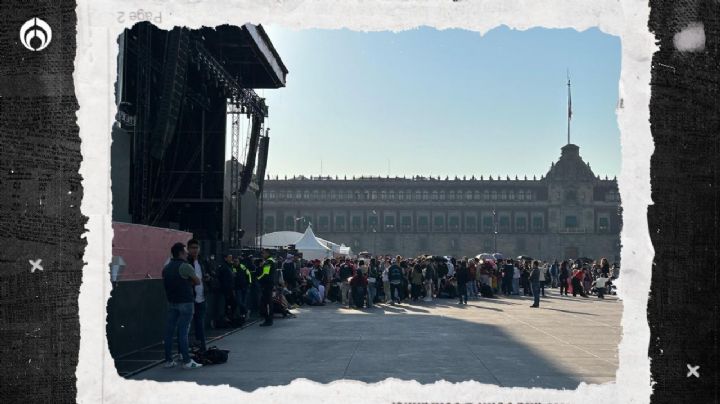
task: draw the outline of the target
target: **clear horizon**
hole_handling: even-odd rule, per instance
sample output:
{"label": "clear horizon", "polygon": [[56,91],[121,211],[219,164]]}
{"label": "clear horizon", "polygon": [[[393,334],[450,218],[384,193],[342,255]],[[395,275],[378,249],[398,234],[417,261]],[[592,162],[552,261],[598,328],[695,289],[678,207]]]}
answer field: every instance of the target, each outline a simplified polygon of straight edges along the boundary
{"label": "clear horizon", "polygon": [[270,149],[267,172],[271,176],[372,176],[495,177],[541,177],[560,156],[560,148],[567,143],[567,73],[569,69],[572,85],[572,105],[571,142],[580,146],[581,155],[597,175],[613,177],[620,172],[620,134],[615,113],[620,69],[620,39],[595,29],[583,31],[536,28],[517,32],[501,25],[482,36],[476,32],[454,29],[441,31],[427,27],[401,32],[358,32],[347,30],[291,30],[275,26],[264,26],[272,42],[289,71],[285,88],[257,91],[269,104]]}

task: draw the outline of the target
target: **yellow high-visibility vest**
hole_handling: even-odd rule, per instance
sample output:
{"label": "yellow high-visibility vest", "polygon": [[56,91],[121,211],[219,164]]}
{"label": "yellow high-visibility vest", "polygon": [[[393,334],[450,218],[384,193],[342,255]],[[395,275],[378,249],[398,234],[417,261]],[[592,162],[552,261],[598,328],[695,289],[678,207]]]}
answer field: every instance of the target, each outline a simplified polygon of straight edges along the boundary
{"label": "yellow high-visibility vest", "polygon": [[241,263],[240,266],[240,267],[245,273],[248,278],[248,282],[249,284],[252,283],[252,275],[250,271],[245,265]]}
{"label": "yellow high-visibility vest", "polygon": [[260,279],[270,274],[271,266],[274,265],[274,261],[272,258],[268,258],[264,264],[263,265],[262,270],[262,274],[257,278]]}

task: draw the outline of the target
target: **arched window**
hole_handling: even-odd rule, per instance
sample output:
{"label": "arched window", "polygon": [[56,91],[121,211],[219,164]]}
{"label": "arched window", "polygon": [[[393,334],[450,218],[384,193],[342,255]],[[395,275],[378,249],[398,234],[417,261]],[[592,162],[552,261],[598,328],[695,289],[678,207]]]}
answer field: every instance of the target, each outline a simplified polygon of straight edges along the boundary
{"label": "arched window", "polygon": [[443,201],[446,199],[446,195],[445,191],[440,191],[439,194],[439,198],[442,202]]}
{"label": "arched window", "polygon": [[435,201],[438,200],[438,192],[436,191],[432,191],[431,196],[431,200]]}
{"label": "arched window", "polygon": [[486,201],[490,199],[490,192],[487,190],[486,189],[483,193],[483,199]]}
{"label": "arched window", "polygon": [[422,194],[422,199],[424,200],[428,200],[429,196],[429,192],[427,191],[423,191]]}
{"label": "arched window", "polygon": [[515,191],[511,190],[509,191],[508,192],[508,199],[511,200],[515,200]]}
{"label": "arched window", "polygon": [[500,199],[502,200],[506,200],[507,198],[507,194],[505,190],[502,190],[500,193]]}
{"label": "arched window", "polygon": [[421,191],[417,190],[415,191],[414,200],[419,200],[417,201],[421,200]]}
{"label": "arched window", "polygon": [[454,201],[455,199],[455,192],[453,191],[449,191],[448,198],[449,200]]}
{"label": "arched window", "polygon": [[472,191],[466,191],[465,196],[466,194],[466,200],[471,200],[473,199],[473,195]]}
{"label": "arched window", "polygon": [[525,192],[523,190],[519,190],[518,193],[518,200],[522,200],[521,201],[525,200]]}
{"label": "arched window", "polygon": [[491,191],[490,195],[490,199],[493,200],[497,200],[497,192],[498,191],[495,190]]}

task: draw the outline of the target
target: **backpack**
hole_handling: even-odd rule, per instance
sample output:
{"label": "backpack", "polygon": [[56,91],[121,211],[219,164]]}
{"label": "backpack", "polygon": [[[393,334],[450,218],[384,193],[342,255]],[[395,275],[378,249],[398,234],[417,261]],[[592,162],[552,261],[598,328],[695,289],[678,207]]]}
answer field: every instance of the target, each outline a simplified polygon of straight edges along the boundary
{"label": "backpack", "polygon": [[486,297],[490,298],[494,297],[493,291],[491,287],[488,285],[484,283],[480,285],[480,290],[479,290],[482,297]]}
{"label": "backpack", "polygon": [[210,365],[226,363],[228,358],[229,351],[219,349],[215,346],[212,346],[204,352],[198,352],[194,354],[194,360],[198,363],[205,365]]}

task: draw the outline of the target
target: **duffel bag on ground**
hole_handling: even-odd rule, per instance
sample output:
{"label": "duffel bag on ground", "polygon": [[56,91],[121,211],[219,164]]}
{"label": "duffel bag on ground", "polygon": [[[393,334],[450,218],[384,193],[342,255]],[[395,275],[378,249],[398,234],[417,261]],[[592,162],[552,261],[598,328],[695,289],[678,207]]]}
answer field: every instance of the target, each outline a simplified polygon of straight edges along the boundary
{"label": "duffel bag on ground", "polygon": [[198,352],[193,355],[196,362],[205,365],[210,365],[226,363],[228,358],[229,351],[227,350],[218,349],[216,346],[212,346],[204,352]]}

